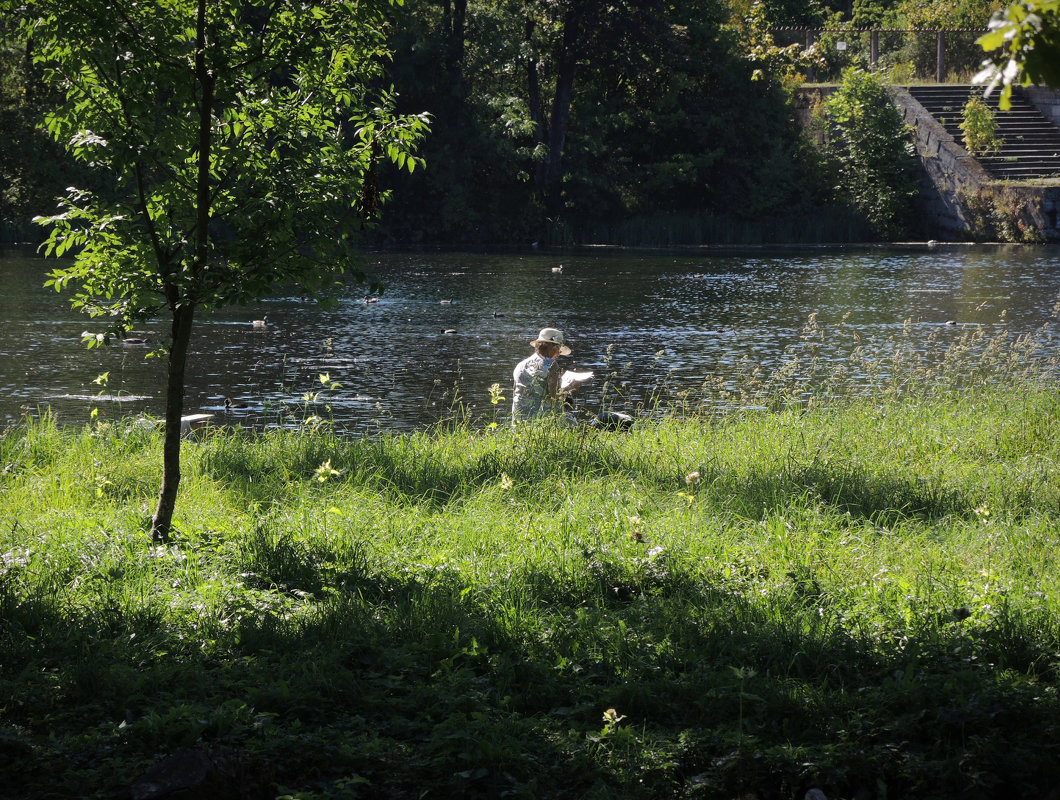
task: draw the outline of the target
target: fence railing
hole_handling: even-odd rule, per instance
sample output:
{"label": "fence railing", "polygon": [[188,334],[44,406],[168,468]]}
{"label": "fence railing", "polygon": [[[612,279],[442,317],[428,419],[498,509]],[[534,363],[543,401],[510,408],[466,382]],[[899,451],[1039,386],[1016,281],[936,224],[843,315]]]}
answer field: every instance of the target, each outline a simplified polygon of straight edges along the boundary
{"label": "fence railing", "polygon": [[816,45],[823,64],[811,70],[809,81],[838,80],[844,68],[857,65],[867,69],[887,72],[894,83],[933,81],[940,83],[953,82],[968,82],[981,67],[986,55],[976,41],[987,29],[949,29],[935,30],[790,27],[770,30],[775,44],[781,46],[797,44],[809,48]]}

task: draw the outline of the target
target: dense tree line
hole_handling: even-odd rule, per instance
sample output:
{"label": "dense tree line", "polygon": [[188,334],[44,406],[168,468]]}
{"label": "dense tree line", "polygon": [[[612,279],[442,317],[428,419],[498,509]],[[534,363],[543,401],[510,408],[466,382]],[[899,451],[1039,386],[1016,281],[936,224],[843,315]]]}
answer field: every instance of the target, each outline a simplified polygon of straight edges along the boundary
{"label": "dense tree line", "polygon": [[382,234],[397,242],[416,236],[450,242],[528,242],[550,234],[554,240],[616,240],[616,226],[635,219],[665,220],[715,214],[741,221],[808,212],[825,197],[789,108],[786,87],[777,73],[764,74],[747,46],[751,8],[735,8],[716,0],[626,0],[605,4],[589,0],[506,2],[502,0],[447,0],[408,5],[398,28],[394,80],[407,109],[429,108],[435,116],[433,135],[423,151],[429,167],[424,175],[407,178],[387,214]]}
{"label": "dense tree line", "polygon": [[[869,222],[837,194],[834,161],[811,146],[793,116],[790,91],[813,65],[799,49],[774,46],[769,30],[786,26],[981,27],[1000,4],[989,0],[615,0],[411,0],[392,9],[390,74],[403,112],[432,114],[432,133],[421,149],[428,168],[411,174],[394,169],[380,173],[383,186],[394,189],[379,225],[366,233],[372,243],[492,245],[586,241],[656,244],[693,241],[841,238],[871,235]],[[0,220],[21,220],[50,211],[48,201],[64,187],[71,167],[38,129],[37,120],[53,99],[41,94],[27,55],[31,45],[8,36],[0,65],[0,122],[15,135],[0,141],[0,166],[6,187],[0,202]],[[805,222],[827,218],[839,225],[814,233]]]}
{"label": "dense tree line", "polygon": [[38,76],[33,69],[29,44],[13,36],[3,39],[0,49],[0,141],[0,241],[44,236],[30,221],[33,216],[54,209],[56,198],[78,170],[63,154],[63,149],[48,136],[41,123],[45,112],[56,104],[57,98],[41,86]]}
{"label": "dense tree line", "polygon": [[[767,0],[623,0],[606,4],[593,0],[439,0],[408,5],[401,22],[394,78],[408,109],[428,108],[437,116],[433,136],[426,146],[427,173],[406,179],[379,235],[394,242],[419,237],[434,241],[485,243],[535,240],[664,243],[676,240],[862,237],[873,232],[845,213],[848,206],[835,191],[834,161],[809,147],[792,114],[790,90],[814,64],[773,44],[769,30],[787,26],[984,27],[996,5],[988,0]],[[813,231],[803,222],[825,217],[842,223],[829,230]]]}

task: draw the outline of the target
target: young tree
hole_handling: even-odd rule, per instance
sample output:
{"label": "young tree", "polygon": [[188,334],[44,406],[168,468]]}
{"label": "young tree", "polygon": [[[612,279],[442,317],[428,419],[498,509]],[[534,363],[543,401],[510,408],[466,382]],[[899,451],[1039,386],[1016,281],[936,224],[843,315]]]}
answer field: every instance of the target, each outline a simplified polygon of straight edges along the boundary
{"label": "young tree", "polygon": [[169,539],[180,476],[180,421],[183,411],[186,363],[196,311],[260,299],[280,284],[298,283],[308,292],[321,293],[345,271],[356,272],[347,235],[374,214],[381,197],[374,168],[383,156],[411,170],[419,163],[411,151],[427,125],[424,116],[395,116],[388,93],[380,89],[384,61],[387,0],[110,0],[106,3],[71,3],[66,0],[26,0],[19,6],[21,30],[49,82],[62,90],[66,101],[46,119],[49,131],[79,160],[92,165],[108,179],[104,192],[70,187],[56,215],[40,220],[51,227],[46,254],[74,253],[73,264],[55,269],[50,282],[57,290],[75,286],[74,306],[107,322],[107,334],[122,337],[133,324],[165,311],[170,319],[163,480],[151,532],[156,541]]}

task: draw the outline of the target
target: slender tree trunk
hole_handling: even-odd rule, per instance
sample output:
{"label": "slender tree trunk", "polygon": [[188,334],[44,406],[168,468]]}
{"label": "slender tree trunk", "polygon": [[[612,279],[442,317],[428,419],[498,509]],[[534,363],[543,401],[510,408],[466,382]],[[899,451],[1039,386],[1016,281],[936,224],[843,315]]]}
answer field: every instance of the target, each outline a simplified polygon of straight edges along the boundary
{"label": "slender tree trunk", "polygon": [[544,180],[547,211],[551,217],[556,218],[562,210],[562,197],[563,157],[566,133],[569,121],[581,31],[579,11],[575,8],[568,10],[564,23],[561,51],[558,60],[556,89],[551,112],[548,141],[548,150]]}
{"label": "slender tree trunk", "polygon": [[32,37],[27,37],[25,44],[22,67],[26,77],[24,84],[24,100],[27,106],[31,107],[35,101],[36,74],[33,68],[33,41]]}
{"label": "slender tree trunk", "polygon": [[189,305],[178,305],[173,309],[172,328],[172,340],[168,358],[168,365],[163,462],[163,479],[157,508],[152,521],[152,536],[155,541],[166,542],[170,539],[178,489],[181,477],[180,457],[181,439],[181,419],[183,415],[185,384],[185,368],[194,314],[194,309]]}
{"label": "slender tree trunk", "polygon": [[[169,541],[172,529],[172,522],[180,480],[181,419],[184,407],[185,370],[197,298],[194,286],[187,283],[187,278],[174,278],[166,283],[167,302],[172,313],[172,340],[169,354],[166,405],[166,422],[163,461],[163,479],[157,508],[152,521],[152,536],[157,541]],[[197,165],[195,249],[193,258],[192,277],[202,274],[207,264],[209,237],[211,132],[216,76],[208,69],[206,55],[206,0],[198,0],[195,72],[200,91],[199,104],[199,135]]]}
{"label": "slender tree trunk", "polygon": [[447,69],[450,87],[456,102],[462,107],[464,97],[463,74],[466,34],[466,18],[467,0],[454,0],[450,25],[448,29],[447,56]]}
{"label": "slender tree trunk", "polygon": [[[528,17],[525,26],[525,38],[528,54],[526,58],[527,83],[530,115],[534,125],[534,141],[538,146],[548,146],[548,128],[544,112],[537,58],[531,45],[535,24],[532,17]],[[546,160],[536,161],[534,189],[539,197],[543,197],[546,189],[545,180]]]}

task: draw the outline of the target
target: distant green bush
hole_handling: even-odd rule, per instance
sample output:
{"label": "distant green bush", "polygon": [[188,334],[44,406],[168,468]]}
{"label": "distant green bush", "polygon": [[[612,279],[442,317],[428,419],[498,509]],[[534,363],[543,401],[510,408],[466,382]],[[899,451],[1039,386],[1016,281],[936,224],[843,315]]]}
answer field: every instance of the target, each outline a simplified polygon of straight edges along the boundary
{"label": "distant green bush", "polygon": [[915,160],[913,144],[908,131],[882,83],[876,76],[857,68],[845,70],[841,86],[824,103],[824,112],[827,131],[826,154],[834,169],[836,192],[869,220],[878,236],[884,239],[897,239],[907,235],[912,227],[912,202],[916,195]]}

